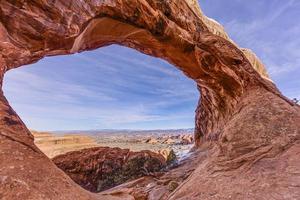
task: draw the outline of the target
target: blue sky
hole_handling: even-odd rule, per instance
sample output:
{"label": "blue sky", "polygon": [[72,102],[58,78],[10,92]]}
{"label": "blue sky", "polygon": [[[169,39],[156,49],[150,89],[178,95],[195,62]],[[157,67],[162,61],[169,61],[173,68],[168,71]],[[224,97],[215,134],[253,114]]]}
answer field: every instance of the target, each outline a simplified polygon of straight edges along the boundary
{"label": "blue sky", "polygon": [[194,121],[193,116],[199,94],[193,81],[187,78],[176,68],[162,60],[141,54],[135,50],[114,45],[93,51],[80,53],[75,55],[51,57],[42,60],[35,64],[13,70],[6,75],[4,88],[5,94],[13,107],[25,122],[29,128],[39,130],[110,129],[135,129],[184,128],[193,127]]}
{"label": "blue sky", "polygon": [[226,31],[230,36],[239,46],[249,48],[257,54],[265,64],[271,78],[285,95],[291,98],[296,98],[300,99],[300,16],[300,0],[250,0],[200,0],[201,6],[206,15],[218,21],[225,27]]}
{"label": "blue sky", "polygon": [[[176,68],[164,61],[144,55],[134,50],[114,45],[92,51],[68,56],[59,56],[46,58],[34,64],[10,71],[5,75],[4,90],[5,94],[11,104],[29,128],[39,130],[109,129],[154,129],[185,128],[194,127],[194,112],[199,95],[193,82],[187,78]],[[299,24],[300,14],[300,0],[254,0],[250,1],[240,0],[202,0],[201,6],[206,15],[222,23],[233,40],[241,46],[252,49],[264,62],[271,77],[284,94],[291,98],[300,98],[300,28]]]}

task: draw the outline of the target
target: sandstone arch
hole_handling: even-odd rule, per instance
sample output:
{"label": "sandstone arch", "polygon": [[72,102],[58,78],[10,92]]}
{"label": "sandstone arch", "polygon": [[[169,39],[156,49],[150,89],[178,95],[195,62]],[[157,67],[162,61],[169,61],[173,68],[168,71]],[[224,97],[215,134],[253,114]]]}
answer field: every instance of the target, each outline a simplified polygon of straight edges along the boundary
{"label": "sandstone arch", "polygon": [[[283,197],[289,190],[290,199],[300,196],[295,185],[299,184],[295,178],[299,176],[299,166],[296,159],[299,148],[300,108],[283,96],[269,79],[263,65],[251,51],[238,48],[230,39],[218,23],[204,16],[195,0],[180,1],[128,0],[82,1],[44,0],[27,1],[15,0],[1,0],[0,5],[0,72],[1,82],[6,71],[34,62],[46,56],[69,54],[113,44],[119,44],[134,48],[146,54],[162,58],[175,65],[187,76],[196,81],[201,95],[195,118],[195,130],[196,146],[200,148],[209,147],[208,156],[189,179],[172,194],[171,199],[190,198],[228,198],[233,195],[236,199],[265,197],[272,198],[271,192],[275,187],[277,197]],[[1,89],[0,102],[0,135],[1,139],[0,172],[0,196],[9,199],[112,199],[117,197],[92,194],[81,189],[60,171],[34,146],[31,134],[21,120],[8,104]],[[249,187],[253,189],[251,193],[244,191]],[[274,166],[265,170],[261,167]]]}

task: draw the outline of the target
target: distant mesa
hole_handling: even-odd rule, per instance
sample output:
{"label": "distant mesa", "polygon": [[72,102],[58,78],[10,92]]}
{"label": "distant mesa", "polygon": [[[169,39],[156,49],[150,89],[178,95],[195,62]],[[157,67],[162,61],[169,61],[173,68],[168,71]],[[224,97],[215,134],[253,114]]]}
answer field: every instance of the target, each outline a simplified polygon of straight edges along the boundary
{"label": "distant mesa", "polygon": [[99,146],[93,138],[86,135],[71,134],[61,135],[45,132],[31,131],[34,137],[34,141],[35,143],[39,148],[44,153],[50,158],[64,153],[85,148],[95,147]]}

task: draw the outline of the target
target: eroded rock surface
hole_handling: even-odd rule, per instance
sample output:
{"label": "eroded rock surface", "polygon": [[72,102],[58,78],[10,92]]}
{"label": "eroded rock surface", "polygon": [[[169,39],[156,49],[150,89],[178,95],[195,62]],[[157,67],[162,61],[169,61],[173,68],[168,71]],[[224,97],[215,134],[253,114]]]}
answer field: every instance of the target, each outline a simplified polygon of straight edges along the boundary
{"label": "eroded rock surface", "polygon": [[194,171],[201,162],[207,158],[207,150],[196,150],[186,159],[181,162],[181,164],[171,170],[154,174],[151,176],[145,176],[136,180],[129,182],[108,190],[102,192],[99,194],[110,195],[117,194],[130,195],[133,199],[140,200],[148,199],[151,200],[161,200],[168,199],[168,196],[178,188]]}
{"label": "eroded rock surface", "polygon": [[[299,106],[284,97],[268,78],[262,63],[251,51],[241,49],[231,41],[220,24],[204,15],[196,0],[159,1],[153,0],[106,0],[102,1],[60,0],[37,0],[33,1],[11,0],[1,0],[0,5],[0,74],[1,82],[6,71],[37,61],[46,56],[69,54],[93,49],[112,44],[118,44],[133,48],[143,53],[164,59],[177,67],[187,76],[195,81],[201,94],[195,117],[195,143],[197,148],[207,148],[207,157],[203,158],[196,169],[187,180],[178,186],[172,194],[162,195],[166,199],[273,199],[299,199],[299,181],[300,167],[298,159],[300,150],[299,143],[300,127]],[[0,96],[0,199],[85,199],[134,199],[133,188],[130,193],[124,192],[93,194],[82,189],[52,163],[34,144],[32,135],[8,103],[1,89]],[[146,198],[152,199],[153,195],[148,190]]]}
{"label": "eroded rock surface", "polygon": [[161,171],[166,165],[166,161],[162,155],[154,153],[150,151],[132,152],[126,149],[103,147],[97,147],[70,152],[57,156],[52,159],[55,164],[73,179],[73,180],[84,188],[92,192],[99,192],[121,184],[127,181],[151,174],[151,173]]}

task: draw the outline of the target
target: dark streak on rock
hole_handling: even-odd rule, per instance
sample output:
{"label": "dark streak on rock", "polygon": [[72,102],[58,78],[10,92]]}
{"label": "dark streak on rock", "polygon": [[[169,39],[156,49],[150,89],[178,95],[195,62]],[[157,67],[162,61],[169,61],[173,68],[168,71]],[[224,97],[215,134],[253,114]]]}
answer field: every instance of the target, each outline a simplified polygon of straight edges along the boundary
{"label": "dark streak on rock", "polygon": [[5,137],[7,139],[20,144],[28,148],[37,153],[39,153],[36,149],[29,145],[24,142],[17,140],[12,137],[7,135],[0,132],[0,136]]}

